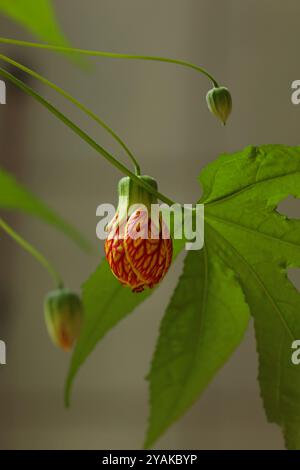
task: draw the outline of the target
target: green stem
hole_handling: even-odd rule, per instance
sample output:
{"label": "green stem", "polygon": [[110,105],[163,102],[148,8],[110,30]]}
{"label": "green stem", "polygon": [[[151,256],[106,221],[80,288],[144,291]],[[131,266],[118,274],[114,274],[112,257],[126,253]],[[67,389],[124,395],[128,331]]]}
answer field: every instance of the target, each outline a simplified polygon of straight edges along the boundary
{"label": "green stem", "polygon": [[71,95],[65,91],[49,80],[45,78],[36,72],[19,63],[8,57],[0,53],[0,59],[8,63],[30,75],[46,85],[50,87],[60,94],[65,98],[71,102],[85,113],[99,124],[114,137],[126,152],[130,158],[134,165],[136,174],[140,176],[140,167],[137,161],[132,153],[121,138],[101,119],[94,113],[76,99]]}
{"label": "green stem", "polygon": [[99,56],[113,58],[138,60],[155,61],[170,63],[179,65],[193,69],[203,74],[212,81],[214,87],[219,87],[218,83],[212,75],[202,67],[193,64],[185,61],[174,59],[156,56],[113,53],[101,51],[96,51],[73,48],[66,47],[62,46],[54,46],[46,44],[35,43],[24,41],[4,38],[0,38],[0,43],[7,44],[11,44],[21,46],[31,47],[50,50],[71,53],[77,53],[89,56]]}
{"label": "green stem", "polygon": [[0,217],[0,227],[16,242],[24,249],[36,259],[48,272],[55,282],[59,288],[63,287],[63,282],[61,278],[57,272],[47,259],[36,249],[28,242],[24,239],[17,233]]}
{"label": "green stem", "polygon": [[110,163],[116,167],[120,171],[127,176],[128,176],[138,184],[143,187],[160,200],[169,205],[173,205],[175,202],[156,190],[149,184],[144,181],[132,172],[101,146],[94,141],[89,135],[82,130],[72,121],[46,100],[38,94],[31,88],[7,71],[0,67],[0,75],[10,81],[27,94],[31,96],[45,107],[61,121],[71,129],[107,160]]}

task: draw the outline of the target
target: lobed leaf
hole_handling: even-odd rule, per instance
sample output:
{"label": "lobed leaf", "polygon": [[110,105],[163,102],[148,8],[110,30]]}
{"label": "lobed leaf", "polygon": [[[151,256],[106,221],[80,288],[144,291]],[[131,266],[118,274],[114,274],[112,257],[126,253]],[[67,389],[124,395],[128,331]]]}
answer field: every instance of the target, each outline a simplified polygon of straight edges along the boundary
{"label": "lobed leaf", "polygon": [[[197,398],[240,341],[245,324],[246,308],[243,291],[255,322],[259,360],[259,381],[268,419],[281,425],[289,448],[300,448],[300,369],[291,363],[291,342],[300,337],[300,295],[287,278],[286,271],[288,267],[300,267],[300,220],[290,220],[276,211],[277,204],[289,195],[300,197],[300,147],[288,147],[276,145],[258,147],[247,147],[244,151],[229,155],[224,155],[204,169],[200,176],[203,189],[201,202],[205,204],[205,244],[207,253],[189,254],[183,273],[162,323],[158,344],[154,357],[150,374],[150,391],[151,409],[146,446],[150,446],[176,419],[180,417]],[[239,328],[231,328],[228,319],[236,326],[236,317],[241,321]],[[227,272],[232,274],[231,286],[228,280]],[[226,337],[227,327],[232,334]]]}
{"label": "lobed leaf", "polygon": [[278,145],[268,145],[257,148],[249,148],[242,152],[230,156],[228,160],[224,157],[203,172],[201,179],[206,187],[202,200],[206,205],[206,223],[210,227],[209,232],[214,238],[216,246],[226,254],[226,263],[240,276],[240,280],[254,319],[259,359],[259,379],[263,401],[268,419],[282,425],[288,447],[300,448],[300,368],[291,363],[291,346],[293,339],[300,339],[300,294],[287,278],[287,267],[300,267],[300,220],[291,220],[276,211],[277,204],[289,195],[300,198],[300,147],[289,147]]}

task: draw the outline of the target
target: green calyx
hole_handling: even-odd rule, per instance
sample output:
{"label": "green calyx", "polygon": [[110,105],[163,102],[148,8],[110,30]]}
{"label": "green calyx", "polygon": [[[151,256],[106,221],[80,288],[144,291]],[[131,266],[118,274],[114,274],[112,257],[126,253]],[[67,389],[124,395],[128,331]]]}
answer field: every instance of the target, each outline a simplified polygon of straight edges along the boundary
{"label": "green calyx", "polygon": [[[143,187],[129,177],[123,177],[119,182],[118,187],[119,201],[118,206],[118,210],[119,214],[129,214],[139,206],[142,205],[146,207],[149,215],[151,211],[151,204],[158,204],[157,198]],[[138,176],[139,179],[150,185],[157,191],[158,187],[156,180],[149,176],[144,175],[142,176]]]}
{"label": "green calyx", "polygon": [[229,91],[226,87],[214,87],[213,89],[209,90],[206,96],[207,105],[212,114],[213,114],[222,121],[223,125],[225,125],[229,115],[230,115],[232,108],[232,100],[231,95]]}

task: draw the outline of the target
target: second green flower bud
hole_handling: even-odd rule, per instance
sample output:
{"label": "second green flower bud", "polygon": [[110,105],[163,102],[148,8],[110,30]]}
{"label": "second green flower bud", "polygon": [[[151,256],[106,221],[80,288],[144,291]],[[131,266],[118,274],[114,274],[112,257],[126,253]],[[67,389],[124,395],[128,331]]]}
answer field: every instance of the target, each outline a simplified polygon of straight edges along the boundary
{"label": "second green flower bud", "polygon": [[206,96],[206,99],[209,110],[218,118],[219,118],[225,126],[227,119],[231,112],[232,108],[232,99],[230,93],[228,89],[224,87],[214,87],[213,89],[209,90]]}
{"label": "second green flower bud", "polygon": [[65,351],[69,351],[73,346],[79,336],[83,321],[83,310],[81,301],[78,295],[66,288],[62,288],[51,292],[46,296],[44,307],[45,319],[48,332],[54,344]]}

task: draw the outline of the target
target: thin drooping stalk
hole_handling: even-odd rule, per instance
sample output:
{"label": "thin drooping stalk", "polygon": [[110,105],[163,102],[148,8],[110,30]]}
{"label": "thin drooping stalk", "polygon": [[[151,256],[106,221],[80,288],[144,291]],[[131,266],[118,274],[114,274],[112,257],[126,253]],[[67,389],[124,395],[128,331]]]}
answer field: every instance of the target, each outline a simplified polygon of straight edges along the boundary
{"label": "thin drooping stalk", "polygon": [[0,59],[8,63],[30,75],[46,85],[50,87],[60,94],[65,98],[71,102],[85,113],[99,124],[107,131],[111,134],[114,139],[120,144],[127,154],[133,163],[135,169],[135,173],[140,176],[140,167],[137,161],[134,156],[130,150],[124,142],[106,123],[84,105],[67,92],[52,82],[36,72],[6,56],[0,53]]}
{"label": "thin drooping stalk", "polygon": [[46,108],[61,121],[71,129],[107,160],[110,163],[125,175],[128,176],[139,185],[155,196],[159,200],[169,205],[175,204],[176,203],[163,194],[155,190],[153,186],[150,185],[133,173],[124,165],[120,162],[111,154],[95,141],[72,121],[68,118],[50,103],[37,93],[30,87],[7,71],[0,67],[0,74],[27,94],[31,96]]}
{"label": "thin drooping stalk", "polygon": [[69,53],[74,53],[81,54],[94,57],[99,56],[103,57],[112,58],[135,60],[156,61],[169,63],[179,65],[196,70],[206,76],[212,83],[214,87],[219,87],[218,83],[215,79],[207,70],[202,67],[196,65],[189,62],[180,60],[157,56],[140,55],[130,54],[113,53],[109,52],[80,49],[61,46],[55,46],[12,39],[0,38],[0,43],[7,44],[44,49]]}
{"label": "thin drooping stalk", "polygon": [[48,272],[53,279],[58,288],[63,287],[63,282],[59,274],[43,254],[42,254],[34,247],[27,241],[23,238],[14,230],[0,217],[0,228],[4,231],[17,243],[26,251],[36,259]]}

